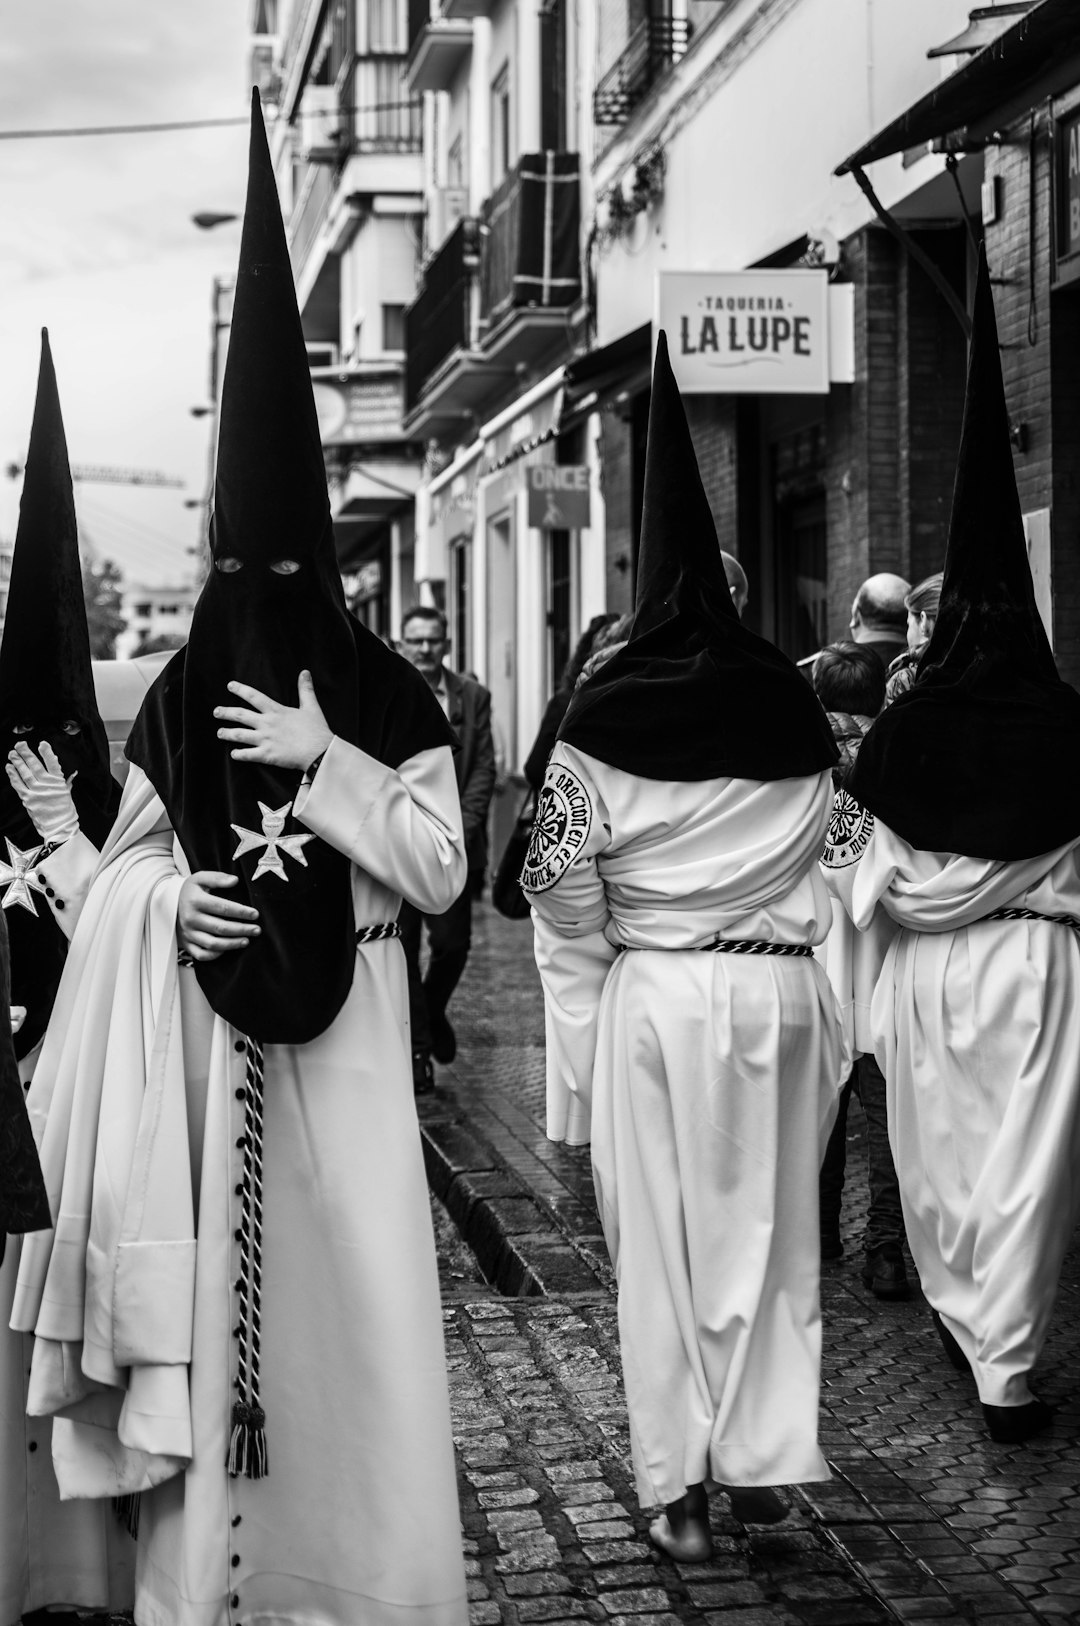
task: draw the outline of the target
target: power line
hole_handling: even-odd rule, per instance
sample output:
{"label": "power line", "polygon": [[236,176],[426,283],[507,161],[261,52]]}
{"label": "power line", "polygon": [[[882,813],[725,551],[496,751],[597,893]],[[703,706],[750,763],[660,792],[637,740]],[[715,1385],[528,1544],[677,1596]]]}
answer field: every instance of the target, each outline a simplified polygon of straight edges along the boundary
{"label": "power line", "polygon": [[[250,113],[239,116],[133,124],[0,130],[0,141],[8,141],[126,135],[169,132],[248,125],[250,121]],[[346,116],[350,114],[390,112],[413,106],[415,99],[406,99],[388,103],[371,103],[350,108],[314,109],[300,113],[300,121]],[[272,119],[267,121],[271,125],[278,121]]]}

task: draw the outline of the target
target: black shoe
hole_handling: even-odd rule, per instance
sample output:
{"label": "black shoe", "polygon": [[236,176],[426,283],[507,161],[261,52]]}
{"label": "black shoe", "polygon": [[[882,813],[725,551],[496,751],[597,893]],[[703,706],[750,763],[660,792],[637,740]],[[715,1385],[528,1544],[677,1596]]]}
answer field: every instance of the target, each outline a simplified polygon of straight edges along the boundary
{"label": "black shoe", "polygon": [[1054,1418],[1054,1409],[1038,1398],[1034,1396],[1029,1403],[1016,1407],[999,1407],[983,1403],[981,1408],[986,1426],[992,1440],[997,1443],[1012,1444],[1021,1443],[1048,1427]]}
{"label": "black shoe", "polygon": [[435,1084],[431,1058],[427,1051],[415,1050],[412,1056],[412,1060],[414,1095],[418,1096],[432,1093],[435,1088]]}
{"label": "black shoe", "polygon": [[862,1281],[877,1298],[884,1300],[907,1300],[911,1292],[900,1246],[895,1243],[887,1243],[868,1250],[865,1264],[861,1273]]}
{"label": "black shoe", "polygon": [[771,1487],[737,1487],[724,1485],[723,1489],[727,1492],[733,1516],[742,1524],[772,1524],[781,1522],[786,1519],[790,1510]]}
{"label": "black shoe", "polygon": [[833,1261],[844,1257],[844,1246],[838,1231],[828,1231],[822,1230],[820,1241],[820,1256],[823,1261]]}
{"label": "black shoe", "polygon": [[945,1353],[950,1363],[957,1372],[969,1377],[973,1375],[969,1364],[958,1341],[945,1325],[939,1313],[931,1308],[931,1316]]}
{"label": "black shoe", "polygon": [[456,1036],[445,1012],[429,1013],[429,1023],[431,1042],[431,1053],[435,1060],[444,1066],[454,1062],[456,1054]]}

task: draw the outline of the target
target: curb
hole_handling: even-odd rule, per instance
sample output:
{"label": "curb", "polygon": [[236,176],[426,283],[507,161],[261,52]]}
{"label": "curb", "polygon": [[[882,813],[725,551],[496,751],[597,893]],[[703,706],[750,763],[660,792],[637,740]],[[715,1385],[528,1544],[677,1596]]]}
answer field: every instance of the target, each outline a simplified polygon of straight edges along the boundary
{"label": "curb", "polygon": [[508,1297],[563,1297],[607,1295],[609,1288],[590,1261],[588,1250],[565,1232],[548,1209],[461,1113],[447,1113],[441,1103],[424,1101],[419,1105],[421,1139],[429,1187],[446,1207],[465,1243],[470,1247],[486,1280],[501,1294]]}

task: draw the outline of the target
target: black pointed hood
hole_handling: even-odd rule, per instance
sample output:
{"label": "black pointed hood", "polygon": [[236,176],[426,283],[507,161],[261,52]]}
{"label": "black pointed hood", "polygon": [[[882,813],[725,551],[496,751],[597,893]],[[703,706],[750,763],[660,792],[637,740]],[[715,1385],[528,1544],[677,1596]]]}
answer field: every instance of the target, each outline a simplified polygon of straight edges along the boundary
{"label": "black pointed hood", "polygon": [[731,600],[715,525],[701,478],[683,404],[669,361],[666,334],[659,332],[651,391],[635,617],[628,643],[575,693],[558,737],[617,768],[652,779],[684,781],[724,777],[769,780],[810,775],[830,768],[838,758],[828,722],[809,687],[785,655],[742,625]]}
{"label": "black pointed hood", "polygon": [[[76,775],[71,787],[82,830],[100,848],[112,826],[120,792],[111,775],[108,742],[95,697],[68,452],[48,334],[43,329],[38,383],[0,649],[0,760],[5,765],[10,751],[19,740],[34,748],[47,740],[68,773]],[[20,1058],[38,1042],[47,1023],[66,952],[66,942],[47,903],[36,891],[0,882],[0,889],[9,929],[14,1003],[26,1006],[28,1015],[15,1043]],[[12,865],[10,846],[22,853],[37,851],[41,840],[4,772],[0,774],[0,861]]]}
{"label": "black pointed hood", "polygon": [[[195,967],[212,1008],[248,1035],[269,1042],[306,1042],[326,1030],[348,995],[356,962],[349,860],[304,830],[291,812],[301,773],[231,759],[230,746],[218,740],[213,707],[238,703],[226,685],[238,679],[285,705],[296,705],[299,672],[308,669],[332,732],[393,767],[420,749],[451,741],[452,735],[430,688],[419,673],[348,616],[336,563],[330,507],[307,356],[275,181],[257,91],[253,91],[247,196],[226,366],[222,385],[210,539],[212,565],[194,612],[189,640],[151,688],[129,740],[128,757],[146,772],[165,805],[192,869],[234,872],[241,883],[228,895],[259,910],[261,934],[249,947]],[[270,832],[286,839],[274,865],[263,864]]]}
{"label": "black pointed hood", "polygon": [[863,742],[849,786],[852,795],[916,848],[997,860],[1017,860],[1048,852],[1080,834],[1080,696],[1059,678],[1034,595],[1015,477],[992,291],[984,247],[980,251],[969,352],[966,396],[939,612],[914,685],[879,718]]}

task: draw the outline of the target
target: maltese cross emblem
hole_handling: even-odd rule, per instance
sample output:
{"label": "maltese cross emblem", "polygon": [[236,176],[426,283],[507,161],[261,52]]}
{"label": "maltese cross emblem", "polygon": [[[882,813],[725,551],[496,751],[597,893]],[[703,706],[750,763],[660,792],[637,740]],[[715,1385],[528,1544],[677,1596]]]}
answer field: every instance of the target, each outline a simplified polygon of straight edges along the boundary
{"label": "maltese cross emblem", "polygon": [[284,881],[288,881],[283,860],[283,854],[308,867],[302,848],[316,837],[310,833],[287,836],[283,834],[286,818],[291,810],[291,802],[279,809],[271,809],[260,801],[258,804],[261,816],[261,832],[257,833],[235,823],[230,825],[240,839],[233,859],[260,848],[264,848],[252,878],[254,880],[265,874],[274,874]]}
{"label": "maltese cross emblem", "polygon": [[23,907],[36,917],[38,913],[31,894],[34,890],[43,894],[46,888],[31,869],[41,850],[40,846],[23,851],[5,838],[8,855],[7,864],[0,858],[0,886],[7,886],[0,904],[5,910],[15,905]]}

